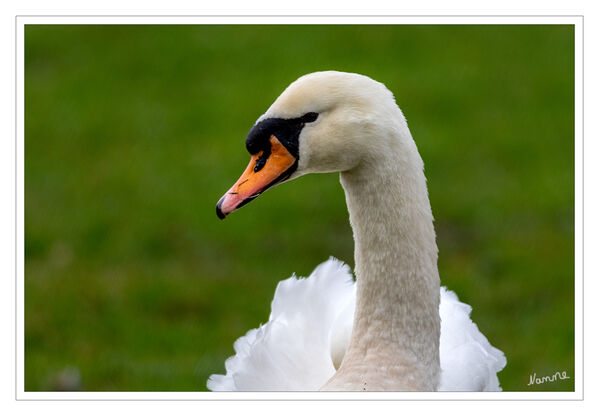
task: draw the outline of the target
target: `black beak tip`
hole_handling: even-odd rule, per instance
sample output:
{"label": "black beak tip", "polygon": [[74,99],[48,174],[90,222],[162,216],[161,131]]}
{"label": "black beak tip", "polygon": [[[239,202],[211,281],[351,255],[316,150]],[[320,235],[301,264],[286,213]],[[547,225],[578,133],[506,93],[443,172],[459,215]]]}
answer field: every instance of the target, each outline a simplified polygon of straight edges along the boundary
{"label": "black beak tip", "polygon": [[218,202],[216,206],[216,213],[218,218],[222,220],[226,218],[226,215],[223,213],[221,208],[224,197],[222,197]]}

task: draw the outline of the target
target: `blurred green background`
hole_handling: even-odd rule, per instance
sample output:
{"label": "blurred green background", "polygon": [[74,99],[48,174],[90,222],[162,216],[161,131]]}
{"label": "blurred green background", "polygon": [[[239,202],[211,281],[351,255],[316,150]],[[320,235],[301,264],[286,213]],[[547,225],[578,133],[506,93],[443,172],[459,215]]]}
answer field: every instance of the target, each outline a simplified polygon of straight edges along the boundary
{"label": "blurred green background", "polygon": [[[208,375],[222,372],[236,338],[267,320],[276,283],[294,273],[305,275],[332,254],[353,266],[353,242],[338,174],[305,177],[274,189],[222,222],[215,216],[215,204],[249,162],[243,139],[252,125],[289,83],[305,73],[330,69],[362,73],[388,85],[403,110],[425,163],[440,252],[439,266],[442,282],[473,307],[472,318],[492,344],[504,351],[509,363],[499,375],[504,390],[574,390],[574,29],[570,26],[81,26],[26,25],[25,32],[25,390],[204,390]],[[549,375],[565,370],[571,379],[529,387],[529,374]]]}

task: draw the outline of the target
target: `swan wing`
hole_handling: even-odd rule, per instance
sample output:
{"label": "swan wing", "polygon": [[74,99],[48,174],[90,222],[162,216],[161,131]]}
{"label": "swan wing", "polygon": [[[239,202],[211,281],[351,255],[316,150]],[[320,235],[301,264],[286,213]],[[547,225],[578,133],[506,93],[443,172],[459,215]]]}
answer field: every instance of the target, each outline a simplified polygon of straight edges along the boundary
{"label": "swan wing", "polygon": [[456,294],[442,286],[441,291],[440,311],[441,321],[440,360],[442,372],[439,391],[501,391],[497,374],[506,364],[506,359],[504,353],[491,345],[487,339],[479,330],[477,326],[470,318],[471,307],[464,303],[460,302]]}
{"label": "swan wing", "polygon": [[[297,278],[293,276],[280,282],[276,289],[268,322],[257,329],[253,329],[234,343],[235,355],[225,361],[226,375],[211,375],[206,386],[213,391],[317,391],[335,372],[336,361],[342,357],[349,340],[355,295],[354,281],[348,266],[336,259],[331,258],[316,268],[308,278]],[[346,328],[349,321],[349,334]]]}

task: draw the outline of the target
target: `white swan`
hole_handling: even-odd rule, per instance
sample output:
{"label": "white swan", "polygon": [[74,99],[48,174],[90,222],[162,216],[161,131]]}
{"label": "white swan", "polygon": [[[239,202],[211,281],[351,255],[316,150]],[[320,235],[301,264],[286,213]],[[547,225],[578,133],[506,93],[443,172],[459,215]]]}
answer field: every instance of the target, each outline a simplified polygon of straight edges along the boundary
{"label": "white swan", "polygon": [[471,307],[459,302],[454,293],[440,287],[437,265],[437,248],[422,161],[404,118],[391,93],[384,85],[362,75],[327,71],[305,75],[290,85],[251,129],[245,144],[252,157],[246,171],[217,204],[217,213],[220,219],[249,202],[271,186],[307,173],[338,171],[345,194],[355,242],[356,284],[347,266],[333,258],[322,264],[306,279],[290,278],[279,283],[272,305],[272,312],[268,322],[237,340],[234,346],[236,354],[225,362],[226,375],[211,375],[207,388],[216,391],[332,390],[337,391],[451,391],[500,390],[497,374],[506,364],[505,354],[490,345],[469,317]]}

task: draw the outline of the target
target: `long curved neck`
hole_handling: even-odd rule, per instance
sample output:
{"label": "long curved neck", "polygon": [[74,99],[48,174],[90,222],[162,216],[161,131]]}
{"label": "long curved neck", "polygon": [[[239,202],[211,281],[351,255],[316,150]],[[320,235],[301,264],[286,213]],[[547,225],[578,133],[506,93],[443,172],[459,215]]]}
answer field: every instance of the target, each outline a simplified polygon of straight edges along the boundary
{"label": "long curved neck", "polygon": [[401,136],[379,153],[372,155],[357,167],[340,175],[341,183],[344,189],[355,241],[355,270],[357,281],[357,295],[352,338],[339,370],[325,387],[326,389],[377,390],[436,390],[440,373],[439,358],[440,319],[439,314],[439,279],[437,267],[437,249],[432,214],[423,171],[423,164],[406,125]]}

